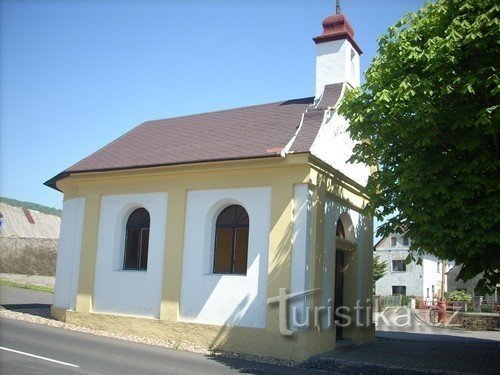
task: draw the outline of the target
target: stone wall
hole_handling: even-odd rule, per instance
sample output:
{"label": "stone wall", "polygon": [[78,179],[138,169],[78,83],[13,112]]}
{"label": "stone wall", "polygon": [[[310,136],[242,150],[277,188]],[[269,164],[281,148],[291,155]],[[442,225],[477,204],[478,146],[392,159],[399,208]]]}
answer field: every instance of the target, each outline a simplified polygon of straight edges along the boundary
{"label": "stone wall", "polygon": [[52,238],[36,238],[14,237],[0,237],[0,273],[22,274],[29,275],[55,276],[58,239]]}
{"label": "stone wall", "polygon": [[451,322],[451,324],[458,324],[462,326],[468,330],[474,331],[478,331],[495,330],[500,329],[500,315],[493,313],[457,313]]}
{"label": "stone wall", "polygon": [[[500,314],[498,313],[461,312],[448,311],[446,312],[447,318],[447,325],[451,327],[457,327],[472,331],[483,331],[500,330]],[[425,322],[428,322],[432,324],[438,324],[438,308],[432,308],[430,309],[419,309],[418,317]]]}

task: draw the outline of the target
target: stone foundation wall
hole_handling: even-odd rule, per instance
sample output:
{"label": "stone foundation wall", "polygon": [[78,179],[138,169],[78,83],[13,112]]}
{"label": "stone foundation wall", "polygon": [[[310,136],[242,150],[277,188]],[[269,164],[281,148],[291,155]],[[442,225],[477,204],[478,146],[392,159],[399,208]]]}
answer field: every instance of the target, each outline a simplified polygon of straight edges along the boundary
{"label": "stone foundation wall", "polygon": [[458,324],[462,325],[465,329],[473,331],[478,331],[495,330],[500,329],[500,315],[492,313],[458,313],[451,322],[453,324]]}
{"label": "stone foundation wall", "polygon": [[14,237],[0,237],[0,273],[49,276],[55,276],[57,252],[58,239],[54,238],[36,238]]}
{"label": "stone foundation wall", "polygon": [[[500,330],[500,314],[494,313],[457,312],[453,317],[453,312],[447,311],[447,325],[462,327],[468,330],[475,331]],[[425,321],[428,321],[433,324],[438,324],[438,313],[437,309],[432,309],[430,310],[419,310],[419,318]]]}

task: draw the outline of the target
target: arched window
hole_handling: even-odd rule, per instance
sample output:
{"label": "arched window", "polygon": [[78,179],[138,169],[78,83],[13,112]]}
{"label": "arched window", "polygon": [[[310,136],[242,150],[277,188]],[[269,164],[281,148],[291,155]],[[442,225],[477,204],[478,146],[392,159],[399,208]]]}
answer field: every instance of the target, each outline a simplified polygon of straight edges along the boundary
{"label": "arched window", "polygon": [[345,232],[343,224],[340,218],[337,220],[336,229],[336,237],[339,237],[345,239]]}
{"label": "arched window", "polygon": [[242,207],[238,205],[231,205],[223,210],[219,215],[216,222],[215,244],[214,251],[214,263],[213,272],[216,273],[242,274],[246,274],[247,268],[248,245],[249,225],[249,219],[247,211]]}
{"label": "arched window", "polygon": [[138,208],[131,213],[126,224],[126,232],[125,251],[123,268],[129,270],[146,270],[147,268],[150,221],[150,216],[148,211],[143,208]]}

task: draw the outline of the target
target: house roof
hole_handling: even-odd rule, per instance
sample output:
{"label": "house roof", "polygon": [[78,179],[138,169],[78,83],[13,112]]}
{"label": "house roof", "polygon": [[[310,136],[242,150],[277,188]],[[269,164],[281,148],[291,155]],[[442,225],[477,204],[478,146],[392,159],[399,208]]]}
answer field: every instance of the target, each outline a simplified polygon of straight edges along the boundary
{"label": "house roof", "polygon": [[[296,134],[295,140],[288,151],[299,153],[308,152],[313,143],[323,119],[324,110],[329,106],[335,105],[341,94],[343,84],[333,84],[326,87],[325,92],[319,103],[313,106],[314,98],[311,97],[194,115],[145,122],[47,181],[46,185],[56,189],[56,181],[74,173],[105,171],[227,160],[258,158],[278,156]],[[304,120],[299,128],[304,113]]]}
{"label": "house roof", "polygon": [[0,212],[2,215],[3,227],[0,233],[0,237],[6,237],[10,238],[15,237],[44,238],[59,238],[59,235],[61,219],[59,216],[51,215],[34,210],[16,206],[0,202]]}

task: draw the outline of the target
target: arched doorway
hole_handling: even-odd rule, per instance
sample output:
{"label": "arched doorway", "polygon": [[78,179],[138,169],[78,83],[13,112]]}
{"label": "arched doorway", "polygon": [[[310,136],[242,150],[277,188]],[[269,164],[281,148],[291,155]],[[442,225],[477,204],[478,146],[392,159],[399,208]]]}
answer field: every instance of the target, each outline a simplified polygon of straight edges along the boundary
{"label": "arched doorway", "polygon": [[[333,300],[335,312],[340,307],[345,307],[338,312],[344,316],[339,316],[335,315],[335,319],[341,323],[348,323],[347,315],[353,323],[356,317],[353,313],[353,309],[356,304],[357,292],[357,277],[359,276],[357,272],[357,257],[358,255],[353,223],[351,217],[347,212],[343,212],[339,217],[336,223],[335,249],[334,256],[335,261],[334,272],[334,282],[333,289],[334,293]],[[343,327],[336,325],[335,334],[336,340],[343,339],[348,339],[353,340],[356,331],[354,326],[351,324]]]}

